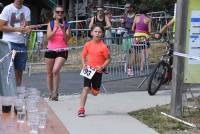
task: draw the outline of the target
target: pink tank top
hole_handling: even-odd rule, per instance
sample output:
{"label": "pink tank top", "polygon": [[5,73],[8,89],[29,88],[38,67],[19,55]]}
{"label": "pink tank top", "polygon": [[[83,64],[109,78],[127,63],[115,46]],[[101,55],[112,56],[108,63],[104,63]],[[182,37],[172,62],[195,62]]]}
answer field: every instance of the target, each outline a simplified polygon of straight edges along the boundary
{"label": "pink tank top", "polygon": [[149,33],[148,30],[148,24],[146,24],[145,25],[144,20],[146,17],[145,15],[141,15],[140,18],[140,20],[137,24],[136,22],[136,27],[135,32],[140,32],[149,34],[147,33]]}
{"label": "pink tank top", "polygon": [[64,35],[60,27],[59,28],[55,34],[53,36],[48,42],[48,44],[47,48],[50,49],[66,48],[68,47],[68,45],[64,40]]}

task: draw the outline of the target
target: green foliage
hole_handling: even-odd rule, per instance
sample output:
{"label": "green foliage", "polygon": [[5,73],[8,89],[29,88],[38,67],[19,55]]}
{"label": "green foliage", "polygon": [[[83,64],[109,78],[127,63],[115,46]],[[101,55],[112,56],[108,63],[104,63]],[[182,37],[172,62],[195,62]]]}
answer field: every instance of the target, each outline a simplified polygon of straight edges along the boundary
{"label": "green foliage", "polygon": [[161,11],[172,12],[174,8],[174,3],[177,1],[175,0],[134,0],[134,2],[136,10],[137,11],[139,6],[141,5],[139,4],[143,4],[148,6],[149,13],[150,12]]}

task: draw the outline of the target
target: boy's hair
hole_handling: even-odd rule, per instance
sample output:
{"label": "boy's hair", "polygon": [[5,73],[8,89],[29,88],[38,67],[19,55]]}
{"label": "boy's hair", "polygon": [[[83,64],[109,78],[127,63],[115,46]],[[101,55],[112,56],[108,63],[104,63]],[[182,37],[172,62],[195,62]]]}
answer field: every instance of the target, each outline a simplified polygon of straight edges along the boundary
{"label": "boy's hair", "polygon": [[101,25],[93,25],[91,29],[92,32],[94,29],[94,28],[98,27],[102,30],[103,34],[105,31],[103,26]]}

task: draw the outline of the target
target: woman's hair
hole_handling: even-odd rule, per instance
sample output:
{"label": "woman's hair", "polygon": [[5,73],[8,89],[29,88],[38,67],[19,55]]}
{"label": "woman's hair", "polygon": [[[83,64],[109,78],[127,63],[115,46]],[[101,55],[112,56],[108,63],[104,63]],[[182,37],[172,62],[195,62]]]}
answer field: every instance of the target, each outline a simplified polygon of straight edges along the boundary
{"label": "woman's hair", "polygon": [[103,34],[105,31],[103,26],[101,25],[93,25],[91,29],[92,32],[96,27],[98,27],[102,30]]}
{"label": "woman's hair", "polygon": [[105,10],[104,13],[105,15],[110,14],[111,14],[111,11],[109,10]]}
{"label": "woman's hair", "polygon": [[148,10],[147,5],[141,4],[139,7],[139,14],[144,14],[148,13]]}
{"label": "woman's hair", "polygon": [[[64,11],[64,7],[61,5],[56,5],[53,10],[53,17],[55,20],[56,12],[57,7],[58,8],[62,8]],[[65,16],[65,13],[64,14]]]}

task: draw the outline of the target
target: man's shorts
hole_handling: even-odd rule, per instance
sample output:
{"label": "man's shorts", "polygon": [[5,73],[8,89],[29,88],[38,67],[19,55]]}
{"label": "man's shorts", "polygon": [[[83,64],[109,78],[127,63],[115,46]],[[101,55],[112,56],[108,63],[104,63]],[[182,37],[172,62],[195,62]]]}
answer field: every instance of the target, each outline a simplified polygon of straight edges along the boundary
{"label": "man's shorts", "polygon": [[68,58],[68,50],[58,51],[52,51],[48,50],[50,51],[45,52],[45,58],[54,59],[56,59],[58,57],[62,57],[66,59]]}
{"label": "man's shorts", "polygon": [[102,73],[100,73],[96,72],[92,78],[93,79],[89,79],[85,77],[84,78],[84,87],[87,87],[92,88],[90,87],[95,88],[100,88],[101,86],[102,77]]}
{"label": "man's shorts", "polygon": [[23,52],[17,52],[14,59],[14,65],[15,69],[23,71],[21,70],[25,70],[26,66],[27,56],[27,48],[24,43],[16,43],[10,42],[11,47],[10,45],[11,50],[21,51]]}

